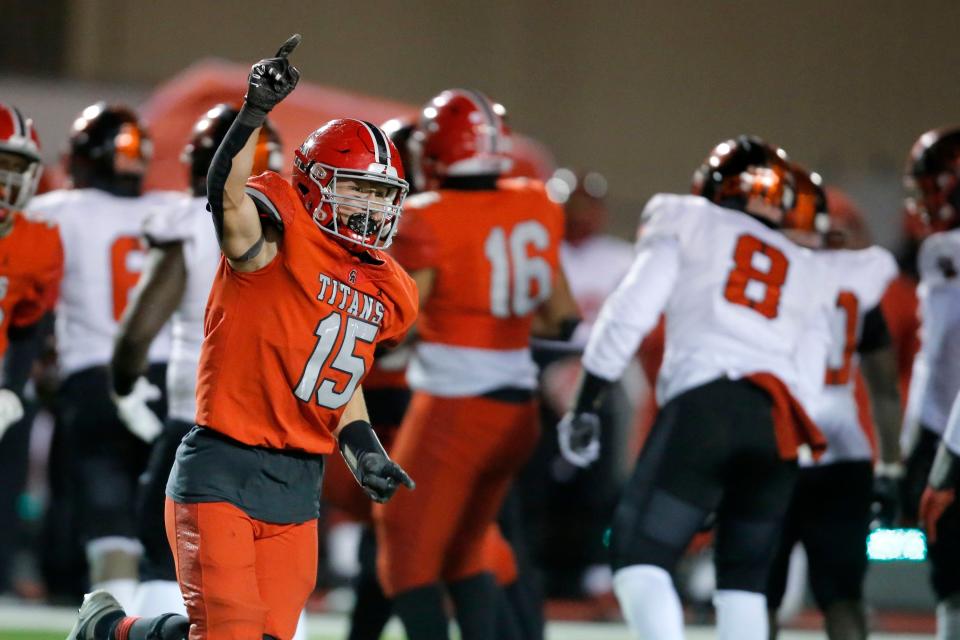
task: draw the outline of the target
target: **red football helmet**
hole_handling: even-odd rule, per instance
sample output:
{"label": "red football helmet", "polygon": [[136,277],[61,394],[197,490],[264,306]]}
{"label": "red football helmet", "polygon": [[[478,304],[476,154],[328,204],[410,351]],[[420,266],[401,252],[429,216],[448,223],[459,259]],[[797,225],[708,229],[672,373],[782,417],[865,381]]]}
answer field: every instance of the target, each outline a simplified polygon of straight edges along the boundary
{"label": "red football helmet", "polygon": [[[337,119],[329,122],[312,133],[295,152],[292,180],[304,206],[322,230],[350,243],[373,249],[383,249],[391,245],[402,210],[402,203],[410,187],[404,179],[404,170],[397,148],[381,129],[369,122],[352,119]],[[366,197],[338,193],[338,180],[363,181],[386,186],[388,203],[381,203]]]}
{"label": "red football helmet", "polygon": [[[190,185],[195,196],[202,196],[206,194],[206,175],[217,149],[239,113],[238,109],[222,102],[211,108],[195,123],[190,138],[181,155],[181,161],[188,166]],[[278,172],[282,171],[283,160],[282,147],[279,136],[269,120],[265,120],[261,128],[256,147],[252,175],[258,175],[268,170]]]}
{"label": "red football helmet", "polygon": [[24,117],[17,108],[0,103],[0,222],[9,215],[9,210],[22,208],[35,193],[42,173],[42,167],[40,155],[40,142],[32,120]]}
{"label": "red football helmet", "polygon": [[930,233],[954,228],[960,224],[960,127],[951,127],[928,131],[920,136],[913,146],[908,158],[904,181],[908,193],[905,203],[908,214],[917,216]]}
{"label": "red football helmet", "polygon": [[505,122],[506,112],[502,105],[494,102],[476,90],[453,89],[443,91],[424,106],[419,121],[410,141],[418,170],[424,177],[420,185],[435,189],[446,176],[501,174],[509,170],[511,162],[508,155],[511,145],[510,131]]}
{"label": "red football helmet", "polygon": [[763,216],[768,221],[779,227],[784,225],[789,211],[793,208],[796,194],[793,175],[790,169],[786,152],[782,149],[753,136],[742,135],[734,139],[722,142],[715,147],[694,174],[691,191],[721,206],[746,212],[750,200],[759,199],[783,213],[777,220]]}

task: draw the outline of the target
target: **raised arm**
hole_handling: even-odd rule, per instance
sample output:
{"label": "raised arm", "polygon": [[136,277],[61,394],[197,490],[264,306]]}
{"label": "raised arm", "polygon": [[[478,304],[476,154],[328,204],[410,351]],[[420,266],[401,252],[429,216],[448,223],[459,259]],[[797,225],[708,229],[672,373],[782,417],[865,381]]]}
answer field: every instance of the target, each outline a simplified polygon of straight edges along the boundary
{"label": "raised arm", "polygon": [[255,271],[267,265],[277,253],[280,232],[271,227],[263,228],[255,204],[245,192],[245,185],[252,171],[255,150],[260,128],[270,110],[292,92],[299,79],[299,71],[289,63],[287,58],[300,42],[300,34],[295,34],[284,43],[275,57],[262,60],[252,67],[248,81],[248,89],[238,116],[219,146],[209,169],[207,179],[208,200],[221,249],[231,267],[239,271]]}

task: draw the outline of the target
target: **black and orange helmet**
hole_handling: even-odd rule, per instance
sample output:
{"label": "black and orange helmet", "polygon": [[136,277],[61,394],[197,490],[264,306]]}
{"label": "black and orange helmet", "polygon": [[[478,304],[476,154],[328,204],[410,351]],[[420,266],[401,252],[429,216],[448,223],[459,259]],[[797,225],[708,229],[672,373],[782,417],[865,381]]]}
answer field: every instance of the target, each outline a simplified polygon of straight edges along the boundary
{"label": "black and orange helmet", "polygon": [[904,184],[907,191],[905,206],[908,214],[916,217],[929,232],[943,231],[960,225],[960,127],[947,127],[929,131],[920,136],[910,151],[904,178]]}
{"label": "black and orange helmet", "polygon": [[[188,167],[191,190],[196,197],[206,195],[206,180],[208,169],[219,146],[239,113],[239,109],[223,103],[213,107],[197,120],[193,128],[190,139],[181,155],[181,160]],[[269,120],[265,120],[261,128],[255,152],[252,175],[258,175],[268,170],[281,173],[283,167],[282,143],[279,136]]]}
{"label": "black and orange helmet", "polygon": [[99,102],[84,109],[74,122],[69,136],[69,149],[66,160],[67,169],[74,187],[81,188],[92,187],[123,196],[136,196],[141,193],[143,179],[152,154],[152,146],[147,130],[133,110],[126,107]]}
{"label": "black and orange helmet", "polygon": [[[736,138],[724,141],[715,146],[699,168],[694,173],[691,192],[726,208],[746,211],[750,199],[759,198],[783,212],[784,216],[794,207],[795,187],[786,152],[779,147],[767,143],[755,136],[742,135]],[[773,222],[777,226],[782,226],[783,220]]]}
{"label": "black and orange helmet", "polygon": [[809,171],[797,163],[790,163],[790,168],[793,175],[795,194],[793,206],[785,212],[781,228],[823,233],[827,233],[830,227],[827,197],[819,174]]}

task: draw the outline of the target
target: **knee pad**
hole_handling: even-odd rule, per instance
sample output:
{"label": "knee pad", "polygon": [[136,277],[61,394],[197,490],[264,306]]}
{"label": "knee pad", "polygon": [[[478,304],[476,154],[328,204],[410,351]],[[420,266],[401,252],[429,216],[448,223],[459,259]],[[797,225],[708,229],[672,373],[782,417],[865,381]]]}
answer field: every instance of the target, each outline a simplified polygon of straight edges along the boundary
{"label": "knee pad", "polygon": [[718,526],[715,560],[717,571],[717,586],[719,590],[744,591],[765,594],[769,572],[779,535],[779,522],[774,520],[764,520],[752,521],[727,519]]}
{"label": "knee pad", "polygon": [[622,499],[615,512],[611,540],[612,565],[614,570],[634,565],[653,565],[671,572],[690,541],[708,516],[707,510],[676,497],[660,489],[655,489],[645,504],[637,505]]}

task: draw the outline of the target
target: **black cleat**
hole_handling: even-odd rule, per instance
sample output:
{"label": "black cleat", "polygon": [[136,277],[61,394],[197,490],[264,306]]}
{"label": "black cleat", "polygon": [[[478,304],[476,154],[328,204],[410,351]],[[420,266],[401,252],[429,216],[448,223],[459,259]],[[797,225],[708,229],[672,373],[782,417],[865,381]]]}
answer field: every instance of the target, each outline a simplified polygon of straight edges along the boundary
{"label": "black cleat", "polygon": [[[99,590],[86,594],[78,613],[78,619],[66,640],[110,640],[106,637],[99,637],[96,635],[98,624],[107,617],[117,620],[125,616],[125,612],[115,598],[108,592],[104,590]],[[105,629],[100,629],[100,633],[105,633]]]}

